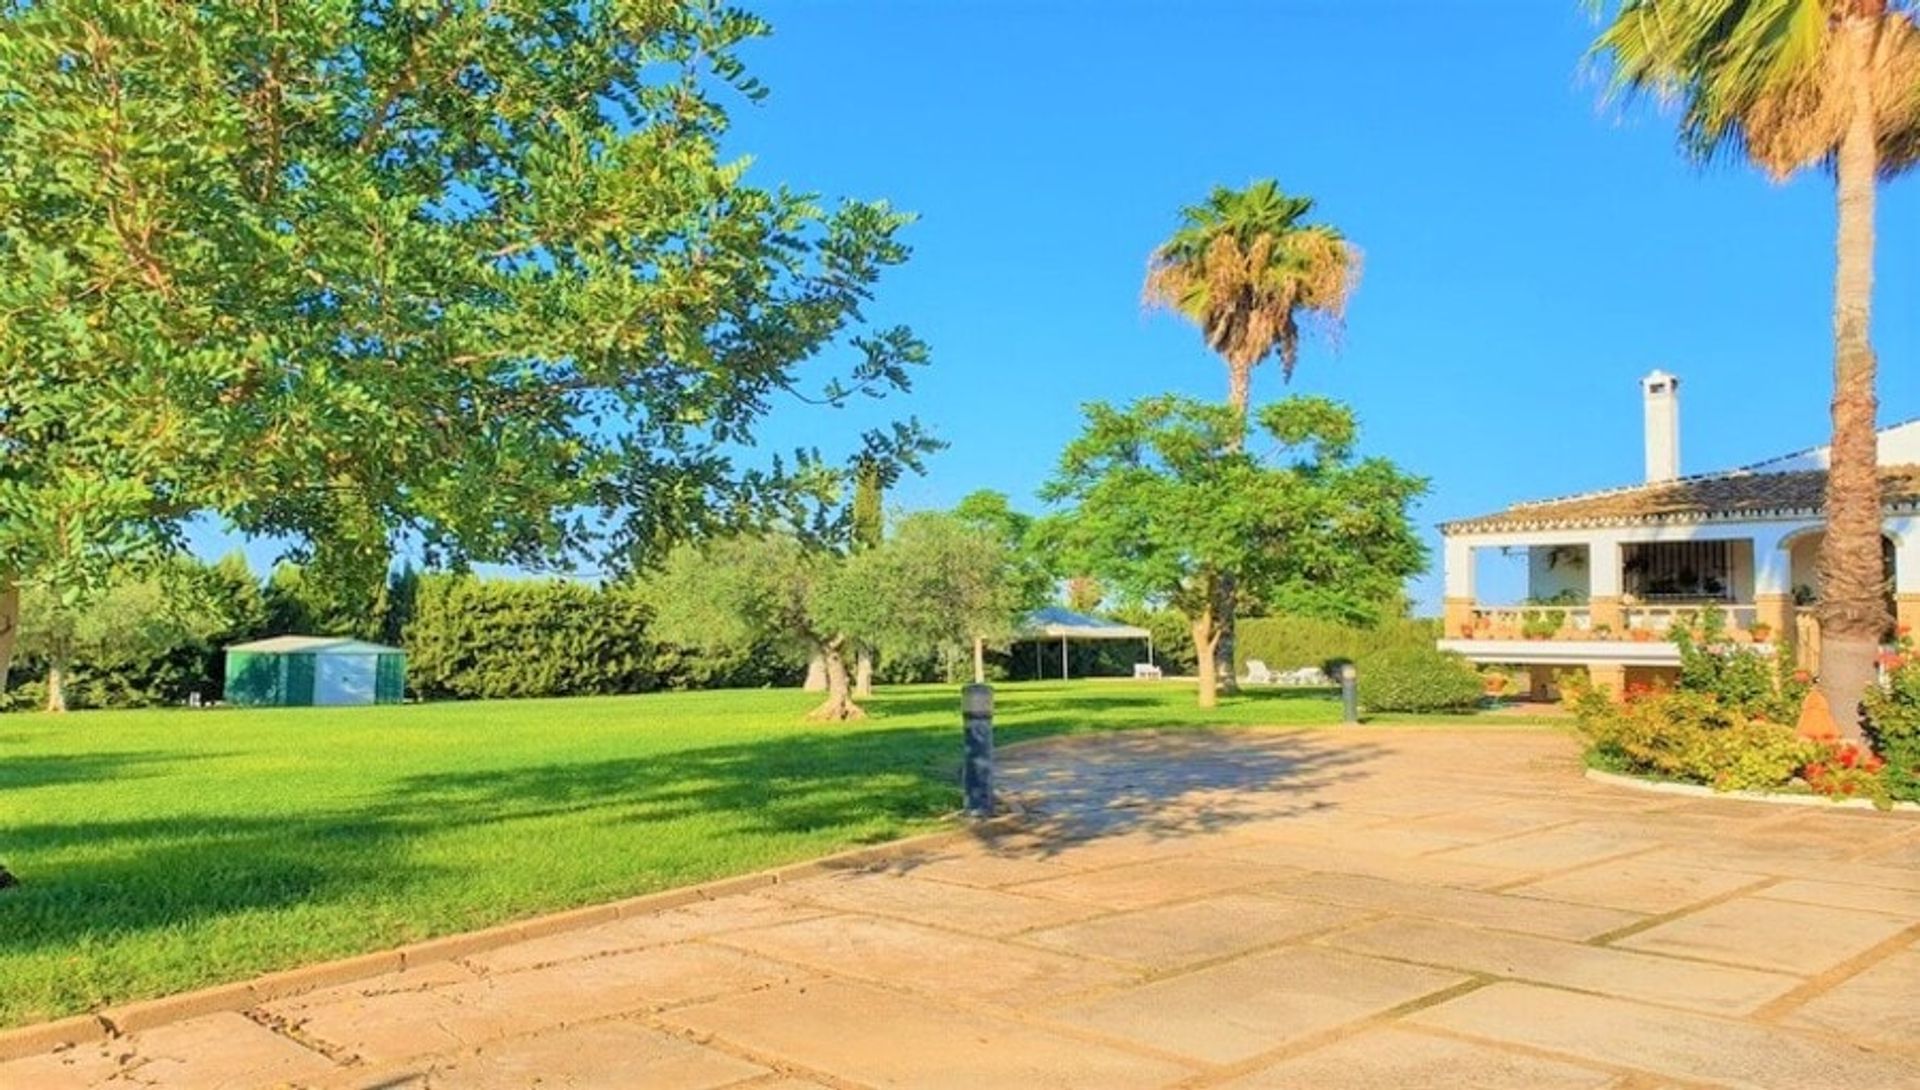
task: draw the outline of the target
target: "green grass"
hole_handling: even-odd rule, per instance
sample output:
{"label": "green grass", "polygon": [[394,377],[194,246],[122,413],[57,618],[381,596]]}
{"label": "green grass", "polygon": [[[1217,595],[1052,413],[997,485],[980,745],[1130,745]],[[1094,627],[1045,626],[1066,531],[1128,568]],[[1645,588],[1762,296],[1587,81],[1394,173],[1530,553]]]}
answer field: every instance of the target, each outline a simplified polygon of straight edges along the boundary
{"label": "green grass", "polygon": [[[801,724],[813,697],[793,691],[736,691],[567,700],[437,704],[385,708],[106,712],[0,717],[0,859],[23,883],[0,894],[0,1025],[26,1023],[522,917],[743,872],[934,828],[957,804],[958,695],[952,686],[888,689],[868,703],[872,718],[846,727]],[[1208,713],[1193,708],[1191,685],[1125,681],[1001,686],[997,722],[1001,743],[1075,731],[1161,726],[1332,724],[1340,711],[1328,694],[1272,691],[1230,699]]]}

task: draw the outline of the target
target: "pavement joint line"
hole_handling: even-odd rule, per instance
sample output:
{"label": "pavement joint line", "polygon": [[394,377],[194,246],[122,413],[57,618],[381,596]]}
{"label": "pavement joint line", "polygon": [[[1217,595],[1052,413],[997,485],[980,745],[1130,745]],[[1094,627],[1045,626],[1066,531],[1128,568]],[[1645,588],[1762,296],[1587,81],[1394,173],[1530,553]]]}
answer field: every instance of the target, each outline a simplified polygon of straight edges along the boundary
{"label": "pavement joint line", "polygon": [[[1760,876],[1758,880],[1666,912],[1644,916],[1641,920],[1584,940],[1585,944],[1598,947],[1609,948],[1622,939],[1631,937],[1727,902],[1754,895],[1783,881],[1780,876]],[[1677,955],[1661,955],[1681,960],[1698,961],[1710,964],[1730,964],[1703,958],[1694,958]]]}
{"label": "pavement joint line", "polygon": [[1139,979],[1129,983],[1099,986],[1081,993],[1040,1004],[1035,1009],[1048,1010],[1072,1003],[1079,1003],[1151,984],[1177,979],[1237,961],[1280,951],[1291,947],[1313,945],[1322,936],[1351,929],[1388,918],[1385,913],[1365,921],[1349,921],[1290,935],[1286,938],[1162,969],[1147,968],[1136,962],[1129,962],[1094,954],[1087,954],[1027,943],[1008,943],[1023,949],[1066,955],[1087,961],[1116,967],[1140,974]]}
{"label": "pavement joint line", "polygon": [[[1505,882],[1485,888],[1484,892],[1501,893],[1530,884],[1605,866],[1616,866],[1625,861],[1664,850],[1671,846],[1664,842],[1654,842],[1618,854],[1593,859],[1559,868],[1534,872],[1527,877],[1510,882]],[[1534,897],[1534,899],[1553,900],[1553,898]],[[1557,902],[1562,903],[1580,903],[1576,902]]]}
{"label": "pavement joint line", "polygon": [[256,1007],[241,1012],[244,1017],[274,1035],[321,1056],[338,1067],[352,1067],[361,1064],[360,1057],[350,1049],[305,1033],[299,1025],[288,1019],[272,1015]]}
{"label": "pavement joint line", "polygon": [[1483,988],[1494,981],[1479,974],[1466,974],[1468,979],[1378,1012],[1307,1034],[1276,1047],[1174,1084],[1171,1090],[1204,1090],[1259,1071],[1290,1059],[1382,1027],[1396,1024],[1404,1015],[1451,1001]]}
{"label": "pavement joint line", "polygon": [[[1757,1019],[1757,1012],[1778,1000],[1771,1000],[1749,1012],[1734,1014],[1637,996],[1630,996],[1594,987],[1581,987],[1538,977],[1474,969],[1442,961],[1347,947],[1325,942],[1315,944],[1346,953],[1385,961],[1487,977],[1493,982],[1507,982],[1626,1002],[1683,1013],[1699,1014],[1726,1019]],[[1731,967],[1792,978],[1796,974],[1775,970],[1766,970],[1689,958],[1678,958],[1639,950],[1615,950],[1621,953],[1723,968]],[[1588,943],[1548,938],[1543,936],[1523,936],[1532,939],[1568,946],[1594,948]],[[1491,933],[1497,937],[1504,933],[1496,929],[1461,925],[1467,929]],[[1614,950],[1610,946],[1597,949]]]}
{"label": "pavement joint line", "polygon": [[1488,1047],[1537,1059],[1575,1065],[1619,1076],[1632,1081],[1607,1090],[1727,1090],[1726,1084],[1701,1081],[1682,1076],[1670,1075],[1605,1060],[1555,1051],[1516,1041],[1484,1036],[1422,1023],[1399,1022],[1394,1027],[1402,1031],[1440,1039]]}
{"label": "pavement joint line", "polygon": [[1903,951],[1920,938],[1920,923],[1915,923],[1883,941],[1809,978],[1802,984],[1758,1008],[1751,1016],[1756,1021],[1775,1025],[1783,1018],[1877,964],[1890,955]]}

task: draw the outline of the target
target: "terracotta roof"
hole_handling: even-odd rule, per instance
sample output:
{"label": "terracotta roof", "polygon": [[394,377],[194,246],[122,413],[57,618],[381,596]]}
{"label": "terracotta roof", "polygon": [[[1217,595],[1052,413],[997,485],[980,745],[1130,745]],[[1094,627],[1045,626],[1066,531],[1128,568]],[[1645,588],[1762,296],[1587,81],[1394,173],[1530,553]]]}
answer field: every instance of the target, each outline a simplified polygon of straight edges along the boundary
{"label": "terracotta roof", "polygon": [[[1446,534],[1563,527],[1675,522],[1817,514],[1823,506],[1827,474],[1823,469],[1772,473],[1738,471],[1520,504],[1490,515],[1451,521],[1441,527]],[[1882,466],[1883,503],[1888,507],[1909,508],[1920,504],[1920,465]]]}

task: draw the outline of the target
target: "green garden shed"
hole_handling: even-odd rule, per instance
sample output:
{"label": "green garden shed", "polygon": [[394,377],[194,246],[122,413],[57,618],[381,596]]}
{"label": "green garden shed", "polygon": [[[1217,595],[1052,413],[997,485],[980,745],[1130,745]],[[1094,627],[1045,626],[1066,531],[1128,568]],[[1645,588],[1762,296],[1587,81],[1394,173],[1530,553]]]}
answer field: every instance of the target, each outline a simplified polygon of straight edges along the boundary
{"label": "green garden shed", "polygon": [[405,688],[405,655],[398,648],[342,637],[316,637],[286,635],[227,647],[224,698],[228,704],[266,706],[339,706],[402,702]]}

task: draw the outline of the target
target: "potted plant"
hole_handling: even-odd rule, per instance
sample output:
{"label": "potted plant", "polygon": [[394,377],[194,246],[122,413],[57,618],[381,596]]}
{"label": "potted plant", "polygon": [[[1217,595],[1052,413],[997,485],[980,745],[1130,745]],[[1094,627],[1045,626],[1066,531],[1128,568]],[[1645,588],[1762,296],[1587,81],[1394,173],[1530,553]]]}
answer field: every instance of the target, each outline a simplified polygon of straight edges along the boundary
{"label": "potted plant", "polygon": [[1748,630],[1754,642],[1759,643],[1769,642],[1773,632],[1772,626],[1764,621],[1758,621],[1750,626]]}
{"label": "potted plant", "polygon": [[1635,642],[1649,642],[1653,639],[1654,634],[1651,630],[1643,628],[1636,628],[1630,630],[1632,640]]}
{"label": "potted plant", "polygon": [[1613,637],[1613,631],[1611,625],[1606,623],[1600,623],[1592,627],[1590,635],[1592,639],[1601,640],[1611,640]]}

